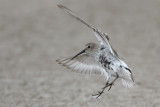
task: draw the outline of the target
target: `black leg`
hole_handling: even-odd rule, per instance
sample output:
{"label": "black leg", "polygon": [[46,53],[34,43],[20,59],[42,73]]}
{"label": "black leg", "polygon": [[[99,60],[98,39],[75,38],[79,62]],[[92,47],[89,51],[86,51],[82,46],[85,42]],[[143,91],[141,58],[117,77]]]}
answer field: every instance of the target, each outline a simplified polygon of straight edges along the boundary
{"label": "black leg", "polygon": [[104,94],[104,90],[109,86],[108,92],[111,88],[113,84],[114,86],[114,83],[119,77],[117,73],[116,72],[116,77],[110,84],[108,80],[106,84],[102,89],[102,91],[98,91],[98,94],[92,95],[93,96],[98,96],[95,98],[99,98],[102,94],[103,92]]}
{"label": "black leg", "polygon": [[107,86],[110,86],[108,90],[108,92],[111,88],[113,84],[114,86],[114,82],[119,78],[119,76],[116,72],[116,78]]}
{"label": "black leg", "polygon": [[104,87],[103,86],[102,91],[98,91],[98,94],[97,94],[91,96],[97,96],[96,99],[101,96],[102,93],[104,93],[104,91],[109,85],[109,80],[108,80]]}
{"label": "black leg", "polygon": [[108,80],[104,87],[101,89],[105,89],[109,84],[109,80]]}
{"label": "black leg", "polygon": [[102,93],[104,93],[105,88],[107,88],[108,87],[107,82],[106,84],[102,89],[102,91],[98,91],[98,94],[92,95],[93,96],[98,96],[96,98],[100,97]]}

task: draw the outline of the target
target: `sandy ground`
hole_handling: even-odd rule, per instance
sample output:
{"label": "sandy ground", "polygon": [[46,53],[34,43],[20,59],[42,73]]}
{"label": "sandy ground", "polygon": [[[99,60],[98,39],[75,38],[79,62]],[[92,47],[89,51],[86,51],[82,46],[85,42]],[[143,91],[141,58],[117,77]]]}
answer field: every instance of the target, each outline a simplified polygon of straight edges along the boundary
{"label": "sandy ground", "polygon": [[[0,0],[0,107],[160,107],[160,59],[159,55],[160,51],[160,0],[99,0],[95,1],[91,0],[65,0],[61,1],[55,0]],[[66,14],[56,6],[59,2],[76,11],[79,15],[88,21],[88,22],[106,32],[110,35],[112,45],[125,60],[132,69],[135,80],[135,85],[133,89],[127,89],[123,87],[120,81],[115,84],[111,91],[106,90],[100,99],[92,99],[91,95],[96,93],[105,83],[105,78],[100,76],[95,76],[83,75],[71,72],[57,64],[55,60],[59,58],[70,56],[75,54],[85,47],[83,46],[89,42],[98,42],[89,29]]]}

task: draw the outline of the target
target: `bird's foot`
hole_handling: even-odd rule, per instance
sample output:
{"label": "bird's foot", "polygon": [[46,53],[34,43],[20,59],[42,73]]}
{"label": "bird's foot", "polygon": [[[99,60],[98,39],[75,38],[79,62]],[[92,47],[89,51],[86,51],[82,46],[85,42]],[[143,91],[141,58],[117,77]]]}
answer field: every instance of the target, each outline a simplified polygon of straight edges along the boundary
{"label": "bird's foot", "polygon": [[107,81],[106,85],[101,89],[103,90],[109,86],[109,83]]}
{"label": "bird's foot", "polygon": [[98,94],[92,95],[92,96],[96,97],[96,99],[100,97],[102,94],[103,92],[104,94],[104,90],[108,87],[109,87],[108,92],[114,84],[113,85],[113,81],[112,83],[106,83],[106,84],[102,89],[102,91],[98,91]]}
{"label": "bird's foot", "polygon": [[114,84],[113,83],[109,83],[111,84],[108,84],[109,88],[108,91],[110,91],[110,90]]}
{"label": "bird's foot", "polygon": [[109,83],[105,83],[107,84],[102,88],[102,91],[98,91],[98,94],[92,95],[93,96],[97,96],[96,99],[100,97],[102,94],[103,93],[104,93],[105,88],[106,88],[111,85]]}
{"label": "bird's foot", "polygon": [[96,99],[100,97],[102,94],[103,92],[104,94],[104,90],[100,91],[97,92],[99,93],[91,96],[97,97],[96,98]]}

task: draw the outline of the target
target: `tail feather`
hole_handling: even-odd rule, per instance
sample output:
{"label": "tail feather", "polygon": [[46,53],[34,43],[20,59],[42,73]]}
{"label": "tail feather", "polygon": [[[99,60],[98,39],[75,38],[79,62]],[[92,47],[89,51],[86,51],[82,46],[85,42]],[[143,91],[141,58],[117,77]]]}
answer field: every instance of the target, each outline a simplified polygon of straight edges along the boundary
{"label": "tail feather", "polygon": [[123,85],[127,88],[133,88],[133,86],[134,82],[132,80],[122,79],[122,81]]}

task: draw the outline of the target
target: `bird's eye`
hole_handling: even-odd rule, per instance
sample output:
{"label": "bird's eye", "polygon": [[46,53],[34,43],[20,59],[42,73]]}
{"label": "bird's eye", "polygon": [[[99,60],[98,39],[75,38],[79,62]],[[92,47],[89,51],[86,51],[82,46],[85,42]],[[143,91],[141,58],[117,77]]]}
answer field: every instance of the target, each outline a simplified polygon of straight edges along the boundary
{"label": "bird's eye", "polygon": [[90,48],[90,46],[87,47]]}

